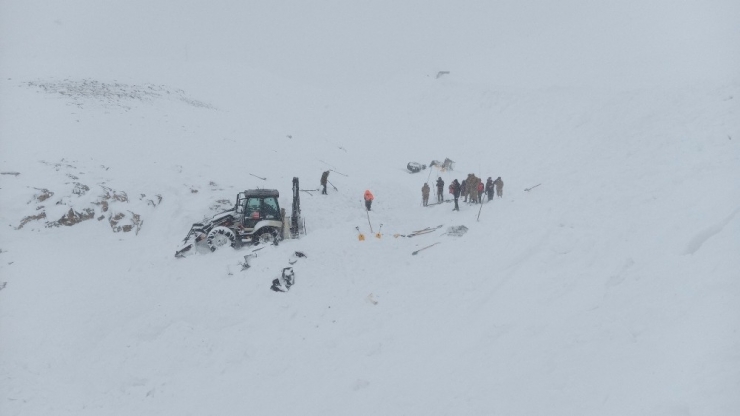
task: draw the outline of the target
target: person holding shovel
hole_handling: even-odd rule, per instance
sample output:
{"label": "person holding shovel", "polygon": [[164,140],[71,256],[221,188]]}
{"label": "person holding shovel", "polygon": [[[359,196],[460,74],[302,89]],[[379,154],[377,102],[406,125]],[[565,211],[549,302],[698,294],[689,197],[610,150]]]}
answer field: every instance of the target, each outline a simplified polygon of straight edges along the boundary
{"label": "person holding shovel", "polygon": [[321,177],[321,181],[320,182],[323,187],[322,194],[327,195],[327,188],[326,188],[328,180],[328,176],[330,171],[326,170],[328,171],[324,171]]}

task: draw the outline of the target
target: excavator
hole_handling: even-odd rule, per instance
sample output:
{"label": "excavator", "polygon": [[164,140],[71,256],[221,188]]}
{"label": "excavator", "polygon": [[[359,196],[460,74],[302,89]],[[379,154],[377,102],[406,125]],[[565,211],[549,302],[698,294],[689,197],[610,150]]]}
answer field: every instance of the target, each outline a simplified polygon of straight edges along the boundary
{"label": "excavator", "polygon": [[293,191],[292,214],[288,218],[285,214],[285,210],[280,208],[278,201],[279,193],[276,189],[255,189],[247,190],[237,193],[235,206],[201,222],[193,224],[190,230],[175,253],[175,257],[182,257],[195,252],[198,246],[205,247],[212,252],[226,246],[230,246],[237,249],[246,245],[277,244],[286,237],[291,238],[297,238],[302,234],[306,234],[305,221],[301,216],[299,180],[294,176],[293,181]]}

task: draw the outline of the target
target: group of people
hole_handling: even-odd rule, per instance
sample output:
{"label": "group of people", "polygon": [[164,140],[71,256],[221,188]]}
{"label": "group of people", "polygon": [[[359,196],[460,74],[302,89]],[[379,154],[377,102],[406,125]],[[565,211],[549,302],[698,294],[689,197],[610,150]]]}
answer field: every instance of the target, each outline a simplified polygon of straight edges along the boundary
{"label": "group of people", "polygon": [[[453,211],[459,211],[458,200],[461,196],[464,197],[464,202],[481,203],[483,195],[487,195],[489,202],[494,198],[494,187],[497,196],[502,198],[503,190],[503,182],[500,176],[495,180],[488,176],[485,186],[481,179],[471,173],[460,183],[456,178],[449,186],[449,193],[453,195],[455,206]],[[437,203],[444,202],[444,182],[440,176],[436,181],[437,193]],[[429,185],[425,183],[422,188],[422,198],[424,207],[428,205],[430,189]]]}
{"label": "group of people", "polygon": [[[455,205],[452,211],[459,211],[458,200],[462,195],[464,202],[481,203],[484,194],[488,196],[488,201],[492,200],[494,196],[494,187],[497,196],[502,198],[503,190],[503,182],[500,176],[495,180],[488,176],[485,186],[481,179],[471,173],[460,183],[456,178],[449,186],[449,193],[453,195]],[[437,193],[437,203],[444,202],[444,182],[440,176],[436,181]],[[374,196],[369,190],[365,190],[363,198],[364,198],[366,210],[370,212]],[[427,206],[430,194],[430,186],[425,182],[422,188],[422,194],[423,206]],[[329,171],[324,171],[321,176],[322,194],[326,195],[327,191],[326,187],[328,180]]]}

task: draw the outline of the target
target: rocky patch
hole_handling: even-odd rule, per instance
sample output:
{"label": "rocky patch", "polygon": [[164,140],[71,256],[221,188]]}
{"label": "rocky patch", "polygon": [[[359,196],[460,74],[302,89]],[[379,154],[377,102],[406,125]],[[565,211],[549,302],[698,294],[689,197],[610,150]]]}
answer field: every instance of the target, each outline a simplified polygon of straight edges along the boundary
{"label": "rocky patch", "polygon": [[51,222],[47,222],[46,227],[71,226],[90,219],[94,218],[95,214],[95,210],[91,208],[84,209],[80,212],[70,208],[68,212],[62,217],[59,220]]}
{"label": "rocky patch", "polygon": [[22,228],[27,224],[32,221],[36,221],[41,220],[46,218],[46,213],[44,212],[39,213],[41,214],[27,216],[23,218],[20,222],[20,224],[15,228],[18,230]]}
{"label": "rocky patch", "polygon": [[[96,185],[100,192],[95,193],[90,186],[79,180],[79,176],[69,173],[72,171],[77,172],[77,167],[68,163],[50,163],[41,161],[43,164],[53,168],[55,172],[63,173],[65,177],[57,178],[50,177],[50,181],[57,180],[57,185],[53,190],[39,187],[34,189],[28,204],[34,206],[35,213],[22,218],[15,228],[20,230],[32,222],[41,222],[45,228],[71,226],[93,219],[107,223],[113,232],[118,232],[138,234],[143,224],[142,211],[156,208],[163,200],[162,196],[158,194],[149,197],[144,193],[136,193],[139,197],[132,200],[128,192],[108,186],[105,182]],[[101,169],[108,170],[103,165]]]}
{"label": "rocky patch", "polygon": [[36,89],[41,92],[58,96],[69,100],[72,105],[82,108],[95,104],[99,104],[105,107],[118,107],[130,110],[135,103],[151,102],[163,99],[177,101],[193,107],[209,109],[215,108],[208,103],[189,97],[183,90],[171,88],[164,85],[146,84],[128,84],[116,82],[107,83],[92,79],[65,79],[60,81],[52,80],[39,80],[24,82],[25,86]]}

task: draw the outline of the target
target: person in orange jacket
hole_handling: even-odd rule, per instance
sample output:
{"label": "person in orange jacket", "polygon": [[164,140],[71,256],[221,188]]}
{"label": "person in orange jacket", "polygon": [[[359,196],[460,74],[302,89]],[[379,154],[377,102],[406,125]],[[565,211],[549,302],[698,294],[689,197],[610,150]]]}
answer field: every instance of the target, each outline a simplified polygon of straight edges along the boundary
{"label": "person in orange jacket", "polygon": [[367,211],[370,211],[371,209],[371,205],[374,198],[373,194],[368,190],[366,190],[364,194],[364,198]]}

